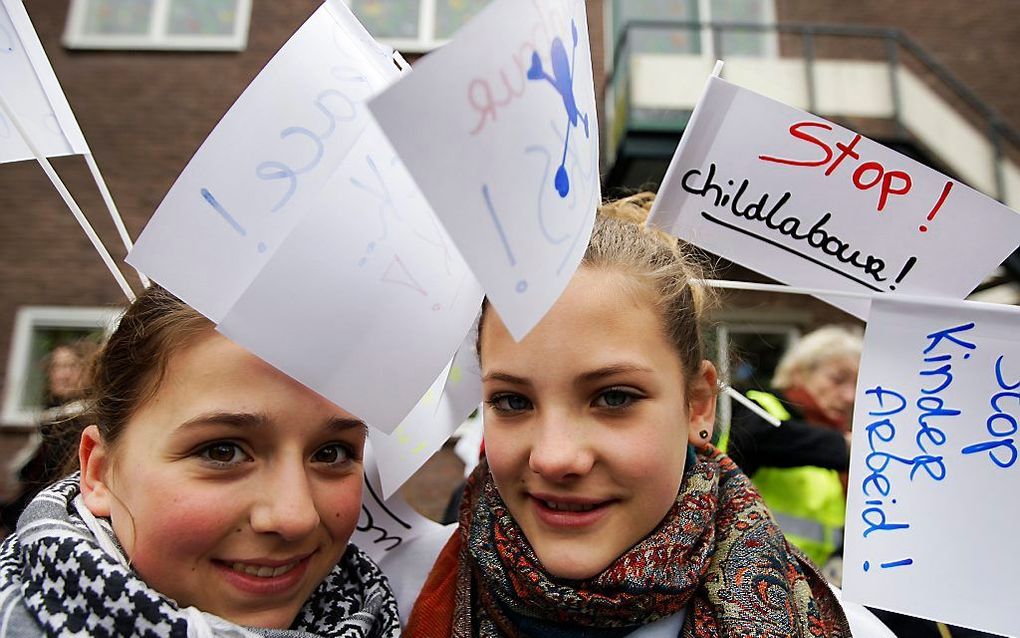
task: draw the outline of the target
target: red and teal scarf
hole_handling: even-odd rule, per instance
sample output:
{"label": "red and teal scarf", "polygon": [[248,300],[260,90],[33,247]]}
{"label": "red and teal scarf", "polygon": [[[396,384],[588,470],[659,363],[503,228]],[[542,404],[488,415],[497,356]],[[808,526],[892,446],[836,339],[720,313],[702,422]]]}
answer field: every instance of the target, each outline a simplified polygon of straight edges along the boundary
{"label": "red and teal scarf", "polygon": [[444,548],[415,605],[405,634],[411,638],[553,636],[623,636],[643,625],[687,609],[681,636],[685,638],[778,637],[850,638],[850,632],[842,609],[816,567],[797,550],[788,544],[749,480],[726,455],[708,446],[687,471],[675,504],[657,528],[598,575],[582,581],[560,580],[546,573],[497,491],[484,461],[469,479],[461,509],[459,529]]}

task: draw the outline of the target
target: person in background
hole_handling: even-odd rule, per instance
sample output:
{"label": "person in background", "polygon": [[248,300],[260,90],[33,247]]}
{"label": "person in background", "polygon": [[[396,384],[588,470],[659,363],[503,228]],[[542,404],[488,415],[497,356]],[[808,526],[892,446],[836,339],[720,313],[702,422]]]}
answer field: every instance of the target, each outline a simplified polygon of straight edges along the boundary
{"label": "person in background", "polygon": [[[701,274],[677,239],[643,226],[654,196],[646,193],[602,206],[581,265],[554,306],[520,342],[513,339],[494,307],[486,306],[480,320],[478,346],[483,382],[485,457],[468,480],[456,529],[441,550],[412,609],[405,633],[409,637],[598,636],[791,636],[844,637],[852,635],[845,611],[815,565],[786,541],[747,478],[727,456],[709,444],[714,422],[717,385],[715,367],[705,359],[701,323],[709,303],[705,289],[690,284]],[[873,616],[866,615],[881,631],[854,628],[854,636],[888,635]]]}
{"label": "person in background", "polygon": [[862,331],[858,328],[830,325],[815,330],[795,343],[780,360],[773,379],[771,392],[749,391],[745,395],[782,423],[778,428],[739,403],[734,403],[728,442],[723,447],[751,479],[788,539],[819,565],[824,565],[842,545],[846,500],[846,476],[849,466],[849,437],[859,364],[863,343]]}
{"label": "person in background", "polygon": [[28,504],[15,532],[0,545],[0,628],[19,638],[40,636],[321,636],[352,638],[391,638],[400,634],[399,617],[390,585],[373,562],[349,542],[361,510],[365,424],[219,334],[212,323],[164,290],[153,286],[134,302],[99,355],[92,379],[91,423],[82,431],[78,450],[80,471],[53,483]]}
{"label": "person in background", "polygon": [[67,474],[69,464],[73,465],[81,432],[87,424],[86,405],[87,380],[89,369],[98,347],[94,339],[85,338],[56,345],[44,361],[46,384],[44,403],[45,410],[40,416],[38,429],[29,444],[22,462],[10,470],[16,475],[19,490],[16,496],[3,506],[0,516],[0,522],[5,530],[13,530],[23,510],[39,491],[57,479]]}

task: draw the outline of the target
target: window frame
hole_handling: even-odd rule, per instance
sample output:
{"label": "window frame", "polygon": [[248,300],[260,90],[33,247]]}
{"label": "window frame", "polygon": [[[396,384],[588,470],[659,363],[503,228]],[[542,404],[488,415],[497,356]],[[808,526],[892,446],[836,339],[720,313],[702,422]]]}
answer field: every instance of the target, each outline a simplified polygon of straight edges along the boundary
{"label": "window frame", "polygon": [[[394,38],[373,34],[378,41],[398,51],[408,53],[426,53],[442,46],[450,42],[451,38],[437,38],[435,32],[436,28],[437,0],[415,0],[419,6],[417,38]],[[351,0],[343,0],[356,16],[357,14],[351,6]]]}
{"label": "window frame", "polygon": [[[707,25],[713,22],[712,0],[680,0],[693,4],[698,12],[701,28],[698,32],[701,43],[701,57],[717,59],[716,44],[711,28]],[[605,65],[607,72],[612,72],[617,35],[617,4],[625,0],[604,0],[603,8]],[[761,57],[770,58],[779,58],[779,43],[778,32],[766,30],[762,32],[764,40],[764,52]],[[765,15],[762,24],[766,26],[777,24],[777,15],[776,0],[763,0],[765,4]],[[723,51],[724,59],[727,52]]]}
{"label": "window frame", "polygon": [[0,411],[0,422],[4,427],[34,428],[44,407],[26,404],[24,395],[32,367],[41,362],[32,358],[31,347],[36,330],[55,329],[80,329],[84,331],[102,330],[106,336],[111,333],[123,312],[123,308],[111,307],[69,307],[47,306],[24,306],[19,308],[15,320],[5,376],[3,402]]}
{"label": "window frame", "polygon": [[251,16],[252,0],[236,0],[236,16],[232,33],[224,35],[171,35],[167,33],[171,0],[153,0],[153,8],[148,31],[144,35],[134,34],[91,34],[84,31],[90,3],[97,0],[71,0],[62,41],[65,47],[73,49],[144,50],[238,51],[244,50],[247,45]]}

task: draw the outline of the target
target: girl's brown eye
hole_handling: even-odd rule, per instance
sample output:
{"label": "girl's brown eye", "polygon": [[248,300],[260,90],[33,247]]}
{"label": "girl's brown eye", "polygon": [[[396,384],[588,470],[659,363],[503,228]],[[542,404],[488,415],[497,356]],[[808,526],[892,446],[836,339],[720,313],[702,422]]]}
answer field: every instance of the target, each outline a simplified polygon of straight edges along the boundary
{"label": "girl's brown eye", "polygon": [[313,456],[313,462],[322,463],[333,465],[340,464],[347,462],[353,456],[343,446],[336,444],[329,445],[319,449]]}
{"label": "girl's brown eye", "polygon": [[204,458],[214,463],[224,465],[237,463],[243,459],[244,453],[236,444],[223,442],[225,443],[215,443],[205,448],[201,454]]}

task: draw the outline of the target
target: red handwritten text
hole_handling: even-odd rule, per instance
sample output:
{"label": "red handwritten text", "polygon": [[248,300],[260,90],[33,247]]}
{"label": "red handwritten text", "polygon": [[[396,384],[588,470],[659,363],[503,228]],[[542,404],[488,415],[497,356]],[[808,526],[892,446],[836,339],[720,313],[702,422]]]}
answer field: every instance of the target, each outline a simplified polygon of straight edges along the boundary
{"label": "red handwritten text", "polygon": [[549,9],[544,2],[533,0],[532,4],[540,18],[533,27],[531,37],[520,45],[510,57],[510,64],[500,68],[495,72],[495,77],[473,77],[467,85],[467,98],[468,102],[477,115],[477,120],[470,133],[473,137],[484,129],[487,123],[497,121],[499,110],[505,108],[524,94],[527,84],[526,76],[533,52],[547,51],[556,33],[562,32],[570,22],[558,9]]}

